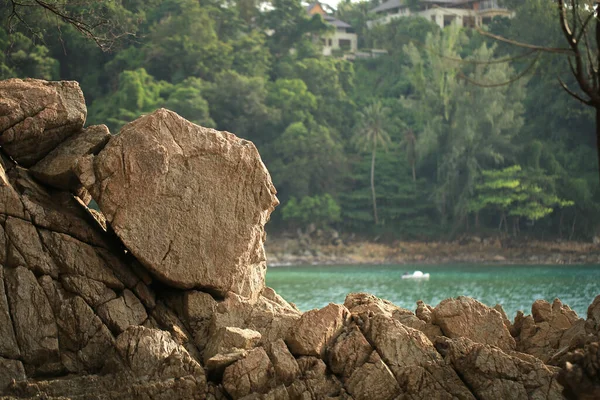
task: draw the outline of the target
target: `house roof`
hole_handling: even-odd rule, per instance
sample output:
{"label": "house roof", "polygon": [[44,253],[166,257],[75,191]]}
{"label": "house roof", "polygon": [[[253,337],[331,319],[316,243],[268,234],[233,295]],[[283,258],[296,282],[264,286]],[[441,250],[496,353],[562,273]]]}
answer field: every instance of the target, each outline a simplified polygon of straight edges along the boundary
{"label": "house roof", "polygon": [[404,7],[403,3],[402,5],[402,0],[389,0],[369,11],[371,12],[375,12],[375,13],[383,11],[388,11],[386,10]]}
{"label": "house roof", "polygon": [[[404,0],[389,0],[369,11],[374,13],[385,11],[392,9],[407,7]],[[419,0],[423,3],[436,4],[443,4],[453,6],[474,2],[476,0]]]}
{"label": "house roof", "polygon": [[[331,15],[327,14],[322,15],[322,16],[325,22],[334,26],[337,28],[352,28],[352,26],[345,22],[337,19]],[[306,8],[307,13],[309,13],[318,5],[320,5],[323,10],[324,11],[325,11],[323,8],[323,4],[318,1],[317,1],[310,3]],[[331,7],[325,5],[325,7],[330,9],[331,11]]]}
{"label": "house roof", "polygon": [[336,27],[337,28],[352,28],[352,26],[345,22],[328,15],[324,16],[323,17],[324,21]]}

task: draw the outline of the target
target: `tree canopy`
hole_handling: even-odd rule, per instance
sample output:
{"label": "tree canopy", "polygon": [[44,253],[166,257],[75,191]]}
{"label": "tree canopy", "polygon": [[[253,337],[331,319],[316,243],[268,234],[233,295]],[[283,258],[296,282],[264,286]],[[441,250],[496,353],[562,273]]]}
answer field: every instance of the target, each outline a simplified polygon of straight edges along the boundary
{"label": "tree canopy", "polygon": [[[295,229],[309,223],[367,235],[388,234],[395,238],[445,238],[464,232],[487,232],[588,238],[598,233],[600,208],[593,110],[563,93],[556,77],[579,96],[583,95],[564,55],[526,50],[492,39],[472,29],[452,25],[443,29],[425,18],[405,17],[368,29],[367,22],[377,17],[369,12],[379,1],[340,2],[335,17],[351,24],[359,35],[359,48],[387,50],[381,57],[349,59],[323,56],[319,37],[335,29],[319,15],[309,16],[300,0],[277,0],[267,3],[248,0],[85,1],[74,3],[46,0],[56,14],[22,0],[15,15],[11,0],[0,0],[0,78],[23,77],[78,80],[88,104],[88,124],[106,123],[114,135],[128,122],[161,106],[171,109],[195,123],[232,132],[256,143],[276,185],[282,205],[274,212],[269,230]],[[487,33],[547,48],[565,47],[554,0],[506,1],[515,12],[513,19],[497,18],[484,28]],[[582,52],[582,71],[597,71],[597,65]],[[594,14],[581,8],[580,21],[597,24]]]}

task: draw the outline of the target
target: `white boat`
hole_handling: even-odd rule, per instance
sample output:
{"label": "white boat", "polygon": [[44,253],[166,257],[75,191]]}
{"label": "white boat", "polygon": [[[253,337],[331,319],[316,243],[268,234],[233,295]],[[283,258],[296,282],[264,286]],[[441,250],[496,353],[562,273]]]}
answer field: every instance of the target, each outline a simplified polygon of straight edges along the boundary
{"label": "white boat", "polygon": [[429,280],[431,274],[427,273],[423,273],[422,271],[415,271],[411,274],[406,273],[402,275],[402,279],[406,279],[425,280]]}

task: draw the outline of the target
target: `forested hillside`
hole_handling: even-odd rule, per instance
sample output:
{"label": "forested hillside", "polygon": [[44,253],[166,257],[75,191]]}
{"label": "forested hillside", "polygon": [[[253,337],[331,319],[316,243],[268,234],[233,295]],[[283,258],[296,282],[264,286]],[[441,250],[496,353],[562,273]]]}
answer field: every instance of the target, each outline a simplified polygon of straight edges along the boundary
{"label": "forested hillside", "polygon": [[[374,17],[367,12],[379,2],[340,2],[336,17],[351,24],[359,35],[359,47],[387,49],[387,56],[352,61],[322,56],[318,36],[331,29],[318,14],[310,19],[299,0],[273,0],[269,4],[252,0],[122,0],[84,4],[69,11],[83,20],[106,17],[109,42],[95,43],[78,29],[40,7],[24,7],[15,18],[11,1],[1,0],[0,78],[23,77],[79,80],[89,109],[88,124],[106,123],[114,135],[124,123],[163,106],[198,124],[228,131],[255,142],[271,174],[282,204],[272,216],[271,231],[302,228],[309,224],[368,235],[408,239],[448,238],[465,232],[551,238],[588,239],[595,235],[600,219],[598,165],[595,150],[593,111],[567,95],[558,84],[557,76],[576,89],[565,55],[535,52],[491,40],[472,30],[451,26],[444,29],[422,18],[405,18],[368,30],[365,23]],[[486,29],[498,35],[541,46],[565,47],[553,0],[514,2],[515,19],[496,19]]]}

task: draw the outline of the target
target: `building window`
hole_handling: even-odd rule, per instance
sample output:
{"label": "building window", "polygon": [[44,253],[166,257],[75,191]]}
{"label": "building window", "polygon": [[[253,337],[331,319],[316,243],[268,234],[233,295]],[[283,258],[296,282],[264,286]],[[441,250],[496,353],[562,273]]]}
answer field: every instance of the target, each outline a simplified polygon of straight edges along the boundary
{"label": "building window", "polygon": [[500,7],[497,0],[482,0],[480,4],[480,8],[481,10],[490,9],[499,9]]}
{"label": "building window", "polygon": [[454,15],[444,15],[444,27],[446,27],[452,24],[456,18],[456,16]]}
{"label": "building window", "polygon": [[347,39],[339,39],[339,46],[342,50],[347,51],[351,49],[351,40]]}
{"label": "building window", "polygon": [[328,46],[330,46],[331,48],[332,44],[332,39],[328,39]]}
{"label": "building window", "polygon": [[472,28],[476,26],[476,18],[472,16],[464,16],[463,19],[463,26],[466,27]]}
{"label": "building window", "polygon": [[436,22],[436,16],[435,15],[431,15],[431,19],[435,24]]}

